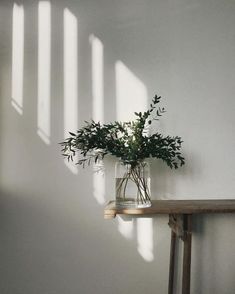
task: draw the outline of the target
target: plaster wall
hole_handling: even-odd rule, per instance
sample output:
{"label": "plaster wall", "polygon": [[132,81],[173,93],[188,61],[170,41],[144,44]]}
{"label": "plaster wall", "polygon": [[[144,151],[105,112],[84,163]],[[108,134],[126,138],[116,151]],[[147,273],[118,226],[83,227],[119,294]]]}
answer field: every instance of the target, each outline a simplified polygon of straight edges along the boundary
{"label": "plaster wall", "polygon": [[[81,128],[84,120],[94,117],[107,122],[127,114],[116,100],[126,101],[126,110],[132,112],[148,104],[156,92],[163,97],[162,104],[168,111],[157,126],[164,134],[179,135],[184,139],[183,150],[187,165],[176,171],[170,170],[159,161],[151,162],[152,186],[153,199],[213,199],[234,198],[235,182],[234,164],[235,160],[234,112],[235,108],[235,2],[231,0],[163,1],[124,0],[38,1],[0,1],[0,200],[0,294],[116,294],[167,293],[170,234],[166,216],[142,219],[117,219],[109,221],[103,219],[103,203],[114,198],[114,159],[108,158],[105,162],[105,176],[94,174],[92,167],[84,170],[66,165],[61,157],[58,142],[62,141],[68,126]],[[235,247],[235,216],[227,214],[195,217],[192,256],[192,294],[235,294]],[[19,102],[18,91],[14,94],[12,81],[13,7],[18,11],[17,36],[15,46],[16,56],[23,47],[22,98],[20,108],[14,108],[14,99]],[[181,292],[181,270],[176,273],[176,294]],[[22,22],[23,26],[23,44],[19,39]],[[38,98],[40,92],[45,99],[41,105]],[[39,57],[41,53],[42,71],[39,70]],[[178,257],[183,256],[180,243]]]}

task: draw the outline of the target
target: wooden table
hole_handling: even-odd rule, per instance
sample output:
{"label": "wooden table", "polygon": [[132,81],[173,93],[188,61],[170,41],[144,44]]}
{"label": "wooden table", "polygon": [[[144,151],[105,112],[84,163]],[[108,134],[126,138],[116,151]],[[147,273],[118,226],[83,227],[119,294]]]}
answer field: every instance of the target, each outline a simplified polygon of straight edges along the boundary
{"label": "wooden table", "polygon": [[169,275],[168,294],[173,294],[174,280],[175,256],[175,249],[176,237],[182,240],[184,244],[183,261],[182,290],[182,294],[190,294],[190,282],[191,260],[192,229],[192,216],[195,214],[227,213],[235,213],[235,200],[152,200],[152,206],[147,208],[124,208],[117,206],[115,200],[108,203],[104,210],[104,219],[111,219],[116,217],[116,215],[131,215],[140,217],[148,215],[167,214],[169,215],[169,225],[171,229],[170,265],[169,266]]}

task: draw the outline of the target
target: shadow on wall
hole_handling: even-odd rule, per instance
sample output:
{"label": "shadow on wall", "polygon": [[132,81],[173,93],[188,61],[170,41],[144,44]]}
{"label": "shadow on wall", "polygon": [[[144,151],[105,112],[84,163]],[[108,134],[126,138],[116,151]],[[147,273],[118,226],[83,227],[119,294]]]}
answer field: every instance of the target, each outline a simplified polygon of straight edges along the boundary
{"label": "shadow on wall", "polygon": [[[61,3],[46,1],[35,1],[34,9],[37,9],[37,32],[32,33],[37,37],[37,66],[33,69],[37,74],[37,128],[35,132],[47,147],[46,152],[51,153],[50,149],[59,152],[55,147],[55,142],[61,140],[67,136],[69,131],[74,131],[82,124],[83,120],[91,118],[103,122],[111,120],[128,120],[133,119],[133,112],[145,110],[156,89],[148,89],[148,84],[153,85],[152,80],[156,78],[148,76],[145,61],[148,65],[148,57],[146,51],[146,42],[152,44],[152,35],[146,41],[145,28],[142,16],[143,12],[141,4],[133,16],[130,9],[124,13],[114,14],[114,19],[110,19],[109,14],[105,15],[105,11],[98,10],[96,17],[91,17],[89,9],[84,2],[75,6],[73,1],[67,1],[66,6]],[[24,1],[13,4],[12,61],[12,105],[23,118],[27,106],[24,97],[25,76],[24,72],[26,53],[25,26],[27,22]],[[134,220],[128,220],[118,217],[118,231],[127,239],[131,239],[136,236],[137,249],[142,258],[149,262],[154,260],[153,249],[153,222],[150,218]],[[110,187],[113,180],[110,163],[103,174],[95,172],[99,166],[93,165],[92,188],[93,196],[99,205],[104,205],[106,201],[113,197],[108,198],[107,195],[114,195],[114,189]],[[159,190],[163,198],[167,198],[167,178],[170,172],[160,166],[159,170],[153,169],[163,180],[159,181]],[[65,169],[72,173],[70,181],[77,182],[78,167],[73,164],[65,162]],[[60,114],[60,121],[64,122],[53,126],[54,111],[61,106],[63,110]],[[59,100],[55,96],[56,91],[54,88],[59,85],[63,90]],[[55,81],[54,68],[59,72],[59,79]],[[145,43],[135,32],[139,29],[139,34],[145,37]],[[60,39],[59,43],[54,44],[54,35]],[[60,27],[54,31],[56,22],[60,22]],[[174,188],[173,180],[170,186]],[[175,195],[172,190],[170,196]],[[57,10],[53,12],[56,4]]]}

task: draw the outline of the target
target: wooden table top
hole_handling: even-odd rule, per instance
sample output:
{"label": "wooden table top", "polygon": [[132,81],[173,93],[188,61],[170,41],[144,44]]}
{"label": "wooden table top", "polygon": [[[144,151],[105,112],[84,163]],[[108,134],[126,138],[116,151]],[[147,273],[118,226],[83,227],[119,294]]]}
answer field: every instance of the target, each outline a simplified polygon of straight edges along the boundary
{"label": "wooden table top", "polygon": [[235,199],[215,200],[210,200],[152,200],[152,206],[147,208],[124,208],[116,205],[116,201],[110,201],[106,206],[104,210],[104,219],[110,219],[115,218],[116,214],[129,215],[134,215],[139,216],[143,215],[166,214],[195,214],[226,213],[235,213]]}

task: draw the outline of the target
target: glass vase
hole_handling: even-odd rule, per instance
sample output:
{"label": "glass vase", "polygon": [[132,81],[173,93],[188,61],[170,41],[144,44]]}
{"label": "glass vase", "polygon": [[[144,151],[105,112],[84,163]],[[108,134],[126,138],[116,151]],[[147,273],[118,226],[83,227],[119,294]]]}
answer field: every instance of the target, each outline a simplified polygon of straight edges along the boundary
{"label": "glass vase", "polygon": [[115,181],[116,205],[124,207],[142,208],[151,206],[150,191],[150,171],[148,163],[143,161],[133,164],[128,164],[120,161],[115,164]]}

